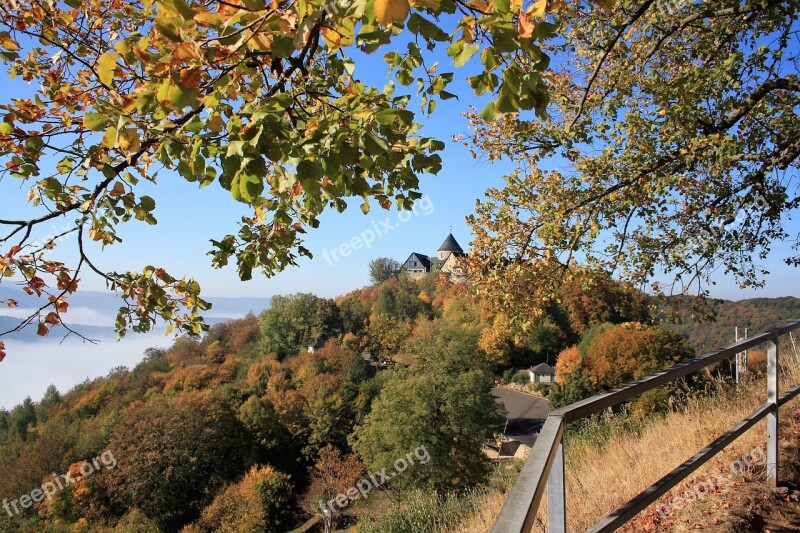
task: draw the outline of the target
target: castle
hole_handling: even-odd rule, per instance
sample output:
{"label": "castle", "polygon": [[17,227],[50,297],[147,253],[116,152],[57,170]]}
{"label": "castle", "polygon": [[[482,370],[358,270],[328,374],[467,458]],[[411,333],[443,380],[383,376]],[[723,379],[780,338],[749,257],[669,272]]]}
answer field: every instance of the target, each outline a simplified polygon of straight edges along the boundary
{"label": "castle", "polygon": [[451,233],[450,233],[440,247],[435,256],[429,256],[414,252],[408,258],[402,265],[401,270],[413,278],[418,278],[429,272],[438,271],[449,275],[452,277],[463,277],[463,267],[459,263],[459,259],[467,256]]}

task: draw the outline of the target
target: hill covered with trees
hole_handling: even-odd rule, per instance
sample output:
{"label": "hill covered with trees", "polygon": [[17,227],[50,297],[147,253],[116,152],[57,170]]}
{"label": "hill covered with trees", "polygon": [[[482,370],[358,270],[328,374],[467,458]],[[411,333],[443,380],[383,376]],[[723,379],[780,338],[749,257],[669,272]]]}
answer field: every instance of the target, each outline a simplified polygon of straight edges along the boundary
{"label": "hill covered with trees", "polygon": [[717,302],[714,308],[716,320],[693,324],[688,307],[679,314],[681,323],[669,326],[679,332],[695,346],[700,354],[735,342],[735,327],[739,328],[740,339],[744,337],[745,329],[749,329],[750,335],[764,332],[789,322],[800,320],[800,298],[790,297],[780,298],[756,298],[737,301],[722,300]]}
{"label": "hill covered with trees", "polygon": [[[0,514],[0,531],[62,531],[135,532],[287,531],[314,517],[333,526],[357,497],[346,496],[343,506],[329,504],[378,472],[394,473],[370,489],[387,488],[401,499],[412,491],[456,495],[489,482],[494,472],[480,446],[502,428],[502,416],[490,391],[501,373],[543,362],[555,363],[564,381],[553,392],[553,401],[569,402],[695,354],[688,343],[653,322],[646,297],[606,276],[577,271],[533,328],[524,329],[475,294],[470,285],[433,274],[414,281],[402,274],[331,300],[304,293],[277,297],[263,313],[215,325],[200,339],[178,338],[168,350],[151,349],[134,369],[117,368],[106,377],[88,381],[63,394],[52,386],[38,403],[28,399],[10,411],[0,410],[0,496],[11,510]],[[795,300],[737,302],[738,315],[723,307],[719,317],[742,316],[751,309],[751,327],[791,314]],[[64,473],[71,483],[43,494]],[[648,405],[653,408],[664,397],[654,397]]]}

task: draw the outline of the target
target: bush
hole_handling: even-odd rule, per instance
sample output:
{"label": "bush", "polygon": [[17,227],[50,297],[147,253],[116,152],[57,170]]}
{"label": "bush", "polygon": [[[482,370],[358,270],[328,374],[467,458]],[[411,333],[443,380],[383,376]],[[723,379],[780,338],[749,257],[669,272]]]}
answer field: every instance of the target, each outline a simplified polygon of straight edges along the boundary
{"label": "bush", "polygon": [[516,373],[512,378],[512,382],[516,384],[522,385],[526,384],[530,382],[530,377],[528,371],[524,370]]}
{"label": "bush", "polygon": [[201,517],[195,525],[200,531],[208,532],[233,533],[245,531],[272,532],[276,533],[286,531],[289,525],[288,520],[290,516],[289,507],[292,497],[293,485],[289,476],[270,467],[253,467],[239,482],[224,489],[203,512]]}

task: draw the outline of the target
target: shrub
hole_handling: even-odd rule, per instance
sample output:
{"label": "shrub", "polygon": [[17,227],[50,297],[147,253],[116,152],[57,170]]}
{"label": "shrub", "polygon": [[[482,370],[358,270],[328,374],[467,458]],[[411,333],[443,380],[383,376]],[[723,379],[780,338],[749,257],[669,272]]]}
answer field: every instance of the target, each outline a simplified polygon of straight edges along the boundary
{"label": "shrub", "polygon": [[290,476],[276,470],[269,466],[254,467],[237,483],[229,486],[221,491],[204,511],[195,525],[199,531],[221,533],[251,532],[280,533],[287,530],[293,487]]}

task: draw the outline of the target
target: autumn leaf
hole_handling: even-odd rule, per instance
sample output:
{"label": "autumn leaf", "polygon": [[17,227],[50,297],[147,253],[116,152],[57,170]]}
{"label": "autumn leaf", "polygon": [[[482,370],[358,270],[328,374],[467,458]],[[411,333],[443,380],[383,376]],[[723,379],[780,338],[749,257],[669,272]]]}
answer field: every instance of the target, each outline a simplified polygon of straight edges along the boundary
{"label": "autumn leaf", "polygon": [[16,300],[12,299],[8,299],[6,302],[8,307],[11,308],[17,307],[18,303]]}
{"label": "autumn leaf", "polygon": [[68,302],[61,298],[54,298],[52,302],[58,313],[66,313],[68,309]]}
{"label": "autumn leaf", "polygon": [[46,324],[42,322],[43,323],[39,323],[37,331],[37,335],[41,336],[45,336],[49,334],[49,329]]}
{"label": "autumn leaf", "polygon": [[3,341],[0,341],[0,361],[1,363],[4,359],[6,355],[5,349],[5,345]]}
{"label": "autumn leaf", "polygon": [[408,16],[410,9],[410,5],[408,0],[375,0],[374,7],[376,21],[383,26],[388,26],[397,21],[404,21]]}
{"label": "autumn leaf", "polygon": [[536,23],[531,16],[526,13],[520,13],[518,19],[518,30],[520,37],[527,39],[533,37],[534,32],[536,28]]}
{"label": "autumn leaf", "polygon": [[538,0],[527,9],[526,12],[530,17],[544,17],[547,9],[548,1],[546,0]]}
{"label": "autumn leaf", "polygon": [[116,67],[117,53],[105,53],[97,60],[97,73],[100,80],[104,85],[109,86],[112,84]]}
{"label": "autumn leaf", "polygon": [[203,69],[197,68],[193,68],[181,72],[181,77],[179,85],[185,89],[194,89],[198,87],[202,78]]}

